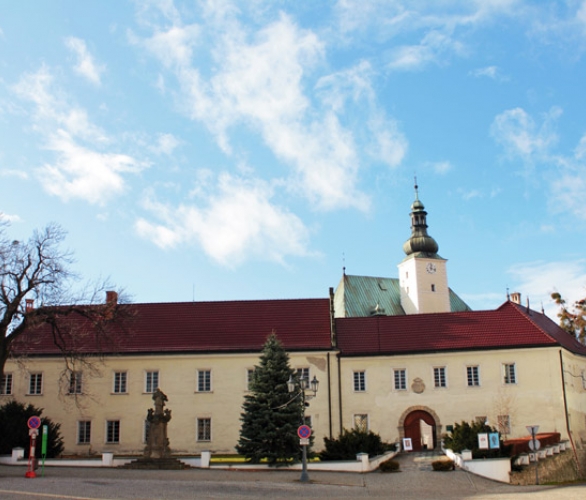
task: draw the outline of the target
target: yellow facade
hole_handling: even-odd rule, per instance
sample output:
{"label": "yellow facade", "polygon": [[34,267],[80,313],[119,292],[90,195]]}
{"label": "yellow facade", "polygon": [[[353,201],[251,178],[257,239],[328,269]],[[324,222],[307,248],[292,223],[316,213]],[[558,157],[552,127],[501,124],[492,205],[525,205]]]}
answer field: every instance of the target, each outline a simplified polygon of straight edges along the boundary
{"label": "yellow facade", "polygon": [[[342,428],[352,429],[365,415],[367,427],[380,435],[384,442],[396,442],[405,436],[403,425],[407,416],[418,409],[429,413],[436,422],[435,441],[426,445],[436,447],[448,425],[485,417],[492,426],[504,425],[506,416],[511,429],[502,429],[507,438],[526,436],[526,425],[538,425],[543,432],[560,432],[563,438],[570,437],[579,445],[586,440],[586,360],[559,347],[530,348],[383,356],[340,357],[337,351],[290,353],[290,364],[293,369],[309,368],[311,379],[315,375],[320,382],[319,391],[307,409],[315,435],[315,450],[323,448],[323,437],[337,436]],[[259,361],[259,353],[245,354],[119,356],[107,358],[97,365],[100,374],[82,373],[82,395],[69,395],[67,384],[61,384],[64,364],[61,358],[37,358],[8,363],[5,372],[12,375],[12,396],[0,396],[0,403],[11,398],[43,408],[45,415],[60,423],[66,454],[88,454],[111,450],[118,454],[138,454],[144,447],[144,426],[147,410],[153,406],[152,394],[146,392],[146,372],[158,372],[160,387],[168,397],[167,407],[173,411],[168,432],[172,453],[195,454],[207,449],[217,453],[234,453],[239,436],[241,407],[247,390],[248,373]],[[42,395],[29,395],[30,373],[42,373]],[[119,443],[107,443],[107,421],[119,422]],[[92,422],[90,443],[79,444],[79,422]],[[115,373],[126,373],[126,391],[114,393]],[[198,419],[210,421],[209,440],[198,437]],[[209,390],[198,391],[198,372],[209,372]],[[468,367],[477,367],[478,385],[469,386]],[[514,382],[506,383],[505,365],[514,365]],[[396,388],[395,371],[404,373],[405,388]],[[437,368],[443,370],[445,387],[436,387]]]}
{"label": "yellow facade", "polygon": [[[13,397],[18,401],[45,409],[42,414],[61,424],[61,431],[65,444],[64,454],[86,454],[107,451],[136,454],[142,451],[145,441],[145,421],[148,409],[153,407],[152,394],[146,392],[146,372],[158,372],[160,389],[168,396],[167,408],[173,412],[168,427],[168,435],[172,452],[182,454],[195,454],[207,449],[219,453],[234,453],[240,430],[240,413],[248,385],[248,373],[259,361],[259,354],[242,354],[131,356],[119,356],[107,358],[95,366],[100,372],[92,376],[85,370],[82,375],[82,395],[70,395],[68,386],[58,381],[63,378],[64,362],[59,358],[37,358],[18,363],[8,362],[5,373],[12,375],[12,396],[0,396],[0,404]],[[320,383],[317,396],[311,400],[305,415],[310,416],[316,439],[316,446],[321,448],[323,436],[330,436],[330,400],[334,397],[329,390],[337,385],[328,380],[330,353],[291,353],[290,364],[293,369],[309,368],[311,377],[316,376]],[[78,444],[78,422],[91,422],[91,438],[88,444]],[[42,373],[42,395],[29,395],[30,373]],[[107,443],[107,421],[119,423],[119,443]],[[198,439],[197,420],[210,419],[211,426],[209,439]],[[210,390],[198,391],[198,375],[199,371],[210,372]],[[126,373],[126,391],[114,393],[115,373]]]}

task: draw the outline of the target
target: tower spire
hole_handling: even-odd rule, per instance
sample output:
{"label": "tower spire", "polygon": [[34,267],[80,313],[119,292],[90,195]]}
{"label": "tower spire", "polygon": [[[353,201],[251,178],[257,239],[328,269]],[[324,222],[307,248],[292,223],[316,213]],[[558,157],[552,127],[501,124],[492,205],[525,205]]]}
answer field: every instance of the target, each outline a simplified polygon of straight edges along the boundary
{"label": "tower spire", "polygon": [[429,257],[437,257],[438,245],[434,238],[427,233],[428,226],[426,220],[427,213],[423,204],[419,199],[418,194],[418,189],[417,180],[415,176],[415,199],[411,207],[411,237],[403,244],[403,249],[407,256],[414,254]]}

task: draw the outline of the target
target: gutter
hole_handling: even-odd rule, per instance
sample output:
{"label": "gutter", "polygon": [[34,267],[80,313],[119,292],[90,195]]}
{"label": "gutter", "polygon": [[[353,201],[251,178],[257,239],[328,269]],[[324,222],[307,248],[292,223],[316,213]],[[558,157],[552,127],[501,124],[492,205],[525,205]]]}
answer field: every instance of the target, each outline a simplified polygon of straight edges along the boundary
{"label": "gutter", "polygon": [[580,466],[580,462],[570,428],[569,415],[568,410],[566,390],[563,361],[563,354],[561,348],[559,351],[562,388],[564,407],[564,412],[565,416],[567,433],[571,444],[579,476],[582,477],[582,472]]}

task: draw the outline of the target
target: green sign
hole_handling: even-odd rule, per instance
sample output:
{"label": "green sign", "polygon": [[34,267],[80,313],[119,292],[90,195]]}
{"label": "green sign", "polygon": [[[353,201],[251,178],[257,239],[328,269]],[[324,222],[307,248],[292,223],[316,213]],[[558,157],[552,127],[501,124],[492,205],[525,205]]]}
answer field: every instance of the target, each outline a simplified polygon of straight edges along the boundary
{"label": "green sign", "polygon": [[43,457],[46,456],[47,452],[48,430],[48,426],[47,425],[43,425],[42,430],[42,445],[41,454]]}

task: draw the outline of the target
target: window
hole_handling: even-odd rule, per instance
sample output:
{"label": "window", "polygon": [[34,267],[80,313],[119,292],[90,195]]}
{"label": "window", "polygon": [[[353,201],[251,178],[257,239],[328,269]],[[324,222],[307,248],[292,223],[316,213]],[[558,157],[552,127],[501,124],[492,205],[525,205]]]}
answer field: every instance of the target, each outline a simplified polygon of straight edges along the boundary
{"label": "window", "polygon": [[145,374],[145,393],[154,393],[159,386],[159,371],[147,371]]}
{"label": "window", "polygon": [[78,432],[77,434],[78,438],[77,440],[78,444],[89,444],[91,441],[91,421],[78,421]]}
{"label": "window", "polygon": [[312,417],[309,415],[305,415],[303,418],[303,424],[308,426],[311,427],[312,427]]}
{"label": "window", "polygon": [[510,416],[508,415],[498,415],[498,423],[499,433],[507,435],[511,433],[511,427]]}
{"label": "window", "polygon": [[397,390],[405,390],[407,389],[406,382],[406,370],[404,369],[395,369],[394,372],[394,389]]}
{"label": "window", "polygon": [[41,395],[43,387],[43,373],[31,373],[29,381],[29,395]]}
{"label": "window", "polygon": [[114,383],[113,392],[116,394],[123,394],[127,392],[127,372],[114,372]]}
{"label": "window", "polygon": [[365,432],[368,431],[368,415],[366,414],[355,414],[353,417],[354,423],[353,421],[354,427],[354,429]]}
{"label": "window", "polygon": [[106,443],[111,444],[120,443],[120,421],[118,420],[106,421]]}
{"label": "window", "polygon": [[197,392],[211,392],[211,370],[198,370],[198,379]]}
{"label": "window", "polygon": [[252,390],[252,386],[254,379],[255,370],[253,369],[248,369],[247,372],[247,390]]}
{"label": "window", "polygon": [[443,388],[447,386],[446,377],[446,368],[444,367],[435,367],[434,370],[434,386],[437,388]]}
{"label": "window", "polygon": [[354,385],[354,391],[357,392],[364,392],[366,389],[365,371],[356,371],[353,373]]}
{"label": "window", "polygon": [[2,377],[0,385],[0,395],[11,395],[12,393],[12,388],[13,380],[12,373],[7,373],[2,376]]}
{"label": "window", "polygon": [[305,384],[302,386],[308,388],[309,386],[310,377],[309,368],[298,368],[296,373],[297,377],[300,382],[300,383]]}
{"label": "window", "polygon": [[69,385],[68,394],[82,394],[82,376],[81,372],[70,372]]}
{"label": "window", "polygon": [[477,366],[468,366],[467,369],[467,384],[469,387],[478,386],[480,385],[479,372],[479,367]]}
{"label": "window", "polygon": [[197,441],[211,441],[211,418],[197,418]]}
{"label": "window", "polygon": [[515,364],[513,363],[511,364],[505,364],[503,365],[504,369],[504,383],[507,384],[516,384],[517,382],[516,377],[516,373]]}
{"label": "window", "polygon": [[435,284],[431,284],[431,291],[433,292],[437,291],[436,290]]}

